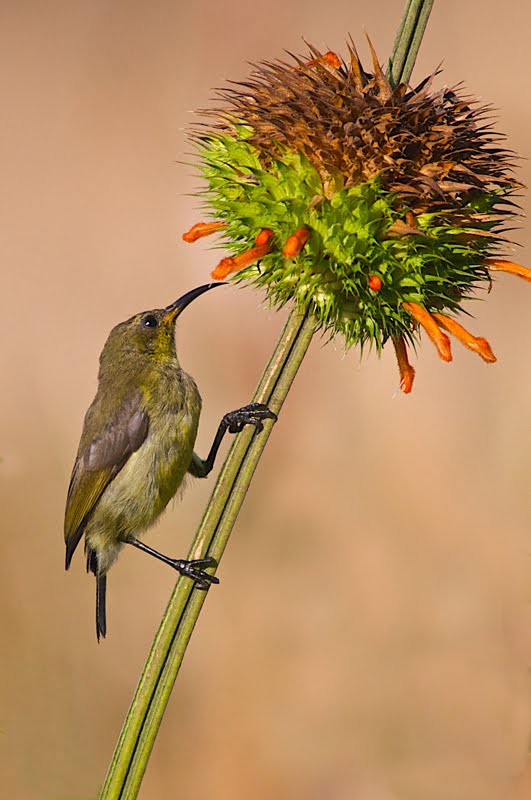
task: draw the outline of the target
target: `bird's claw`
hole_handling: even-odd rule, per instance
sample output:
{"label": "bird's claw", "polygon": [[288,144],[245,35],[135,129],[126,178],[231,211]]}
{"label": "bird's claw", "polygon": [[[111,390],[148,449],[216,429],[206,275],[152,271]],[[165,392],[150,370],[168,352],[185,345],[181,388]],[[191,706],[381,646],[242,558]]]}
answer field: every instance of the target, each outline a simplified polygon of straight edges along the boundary
{"label": "bird's claw", "polygon": [[278,416],[265,405],[260,403],[252,403],[239,409],[227,413],[224,418],[227,424],[230,433],[238,433],[242,431],[245,425],[252,424],[259,433],[263,430],[263,421],[267,419],[271,419],[276,422]]}
{"label": "bird's claw", "polygon": [[211,584],[219,584],[219,578],[204,571],[204,568],[213,567],[217,566],[217,561],[211,557],[192,560],[179,559],[174,561],[173,566],[183,575],[192,579],[198,589],[208,590]]}

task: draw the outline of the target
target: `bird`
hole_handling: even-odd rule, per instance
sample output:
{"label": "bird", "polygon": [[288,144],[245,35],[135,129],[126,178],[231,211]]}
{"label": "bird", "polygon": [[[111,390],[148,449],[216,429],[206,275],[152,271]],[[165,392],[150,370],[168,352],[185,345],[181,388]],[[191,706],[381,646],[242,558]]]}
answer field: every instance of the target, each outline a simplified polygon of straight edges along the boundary
{"label": "bird", "polygon": [[262,403],[253,403],[225,414],[220,423],[208,456],[203,460],[194,451],[202,402],[195,380],[180,367],[175,342],[175,321],[188,305],[201,295],[224,283],[211,283],[194,288],[166,307],[138,313],[112,328],[100,356],[97,393],[86,414],[67,494],[64,528],[66,550],[65,567],[69,568],[75,551],[83,535],[87,570],[96,578],[96,633],[98,641],[107,634],[106,603],[107,573],[127,543],[161,560],[192,580],[198,588],[206,590],[220,579],[205,570],[217,566],[213,558],[191,560],[170,558],[146,545],[137,537],[155,523],[184,482],[187,475],[203,478],[210,473],[225,432],[238,433],[248,424],[260,432],[266,419],[276,420],[277,416]]}

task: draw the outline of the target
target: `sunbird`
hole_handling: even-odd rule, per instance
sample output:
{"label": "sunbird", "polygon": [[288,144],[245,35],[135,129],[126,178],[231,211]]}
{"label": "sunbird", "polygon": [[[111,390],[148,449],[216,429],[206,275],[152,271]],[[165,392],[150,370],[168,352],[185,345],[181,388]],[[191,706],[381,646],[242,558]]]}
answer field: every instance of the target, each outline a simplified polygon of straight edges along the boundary
{"label": "sunbird", "polygon": [[263,404],[253,403],[223,415],[207,459],[201,459],[194,450],[202,402],[196,383],[179,365],[175,343],[175,323],[182,311],[199,296],[222,283],[210,283],[193,289],[165,308],[141,312],[113,328],[101,352],[97,393],[85,416],[80,442],[69,485],[65,515],[66,570],[70,565],[75,549],[84,534],[87,569],[96,577],[96,631],[98,640],[106,635],[106,575],[125,544],[129,544],[167,563],[203,590],[220,580],[204,570],[217,565],[213,558],[190,560],[169,558],[141,542],[137,536],[154,524],[182,484],[187,474],[204,479],[211,471],[225,432],[238,433],[249,423],[260,433],[265,419],[276,420],[276,415]]}

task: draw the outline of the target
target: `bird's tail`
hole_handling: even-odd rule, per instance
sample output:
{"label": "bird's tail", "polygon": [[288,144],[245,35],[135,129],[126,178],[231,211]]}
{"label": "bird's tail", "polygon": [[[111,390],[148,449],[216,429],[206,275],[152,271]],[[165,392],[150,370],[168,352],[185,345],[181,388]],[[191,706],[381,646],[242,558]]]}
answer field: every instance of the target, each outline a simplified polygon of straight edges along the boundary
{"label": "bird's tail", "polygon": [[100,637],[106,637],[106,582],[107,578],[105,574],[96,576],[96,630],[98,641],[100,641]]}
{"label": "bird's tail", "polygon": [[96,630],[98,642],[106,636],[107,625],[106,624],[106,574],[99,574],[97,551],[87,548],[86,550],[87,556],[87,571],[91,571],[96,576]]}

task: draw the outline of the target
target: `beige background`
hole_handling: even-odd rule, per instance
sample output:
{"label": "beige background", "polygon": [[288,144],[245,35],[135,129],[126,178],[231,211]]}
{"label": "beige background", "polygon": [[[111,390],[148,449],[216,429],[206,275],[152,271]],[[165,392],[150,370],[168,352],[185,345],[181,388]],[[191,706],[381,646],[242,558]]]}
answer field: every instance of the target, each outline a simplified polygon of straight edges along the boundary
{"label": "beige background", "polygon": [[[528,795],[518,776],[524,768],[530,723],[527,668],[531,659],[529,602],[531,286],[501,275],[486,303],[474,304],[473,331],[488,337],[500,361],[491,367],[456,344],[452,366],[440,362],[429,342],[418,352],[415,393],[400,397],[393,353],[387,349],[380,361],[315,341],[263,459],[220,572],[222,585],[212,591],[185,663],[143,785],[142,800],[178,797],[331,800],[485,800]],[[109,578],[109,639],[97,646],[93,620],[94,587],[78,554],[70,574],[63,571],[62,519],[66,489],[83,416],[95,390],[98,355],[111,325],[142,309],[166,304],[205,279],[219,256],[206,242],[185,246],[179,234],[202,216],[190,193],[199,186],[187,161],[184,128],[224,80],[246,76],[246,62],[303,50],[302,35],[319,47],[341,51],[350,31],[367,57],[362,29],[369,31],[382,58],[388,53],[403,4],[398,0],[231,2],[2,2],[1,9],[1,251],[0,610],[0,795],[11,800],[88,800],[96,795],[152,636],[174,581],[171,571],[134,551],[125,553]],[[419,61],[417,79],[445,61],[439,84],[460,82],[499,109],[499,125],[516,151],[530,157],[531,110],[529,29],[531,12],[525,2],[438,0]],[[205,401],[198,450],[206,452],[222,412],[247,402],[285,318],[261,307],[261,297],[229,287],[200,300],[183,316],[177,336],[181,360],[199,384]],[[214,480],[194,484],[148,539],[169,554],[184,555]],[[519,176],[530,185],[530,163],[523,160]],[[517,236],[524,247],[530,238],[525,227]],[[526,248],[516,258],[531,264]]]}

